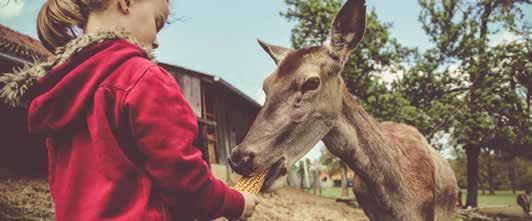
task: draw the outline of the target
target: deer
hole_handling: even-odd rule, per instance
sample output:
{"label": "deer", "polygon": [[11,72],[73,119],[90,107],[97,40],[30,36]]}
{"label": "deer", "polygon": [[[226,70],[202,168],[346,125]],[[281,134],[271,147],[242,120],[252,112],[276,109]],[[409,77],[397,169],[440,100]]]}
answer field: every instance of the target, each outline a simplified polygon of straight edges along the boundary
{"label": "deer", "polygon": [[366,22],[366,4],[364,0],[347,0],[334,18],[328,40],[324,45],[293,49],[266,43],[258,39],[259,44],[275,62],[276,68],[263,82],[263,90],[266,96],[264,104],[242,142],[233,148],[228,161],[234,172],[244,176],[252,176],[266,170],[268,173],[262,191],[272,191],[279,187],[291,166],[308,152],[322,139],[330,152],[348,164],[357,175],[357,188],[353,191],[361,207],[370,220],[387,221],[448,220],[453,213],[458,193],[458,187],[454,173],[446,159],[430,145],[423,135],[414,127],[402,123],[386,122],[378,122],[365,111],[356,98],[347,89],[341,76],[343,68],[351,53],[364,37]]}
{"label": "deer", "polygon": [[528,191],[527,193],[523,193],[518,195],[516,199],[517,204],[522,208],[524,215],[524,217],[528,216],[530,213],[530,199]]}

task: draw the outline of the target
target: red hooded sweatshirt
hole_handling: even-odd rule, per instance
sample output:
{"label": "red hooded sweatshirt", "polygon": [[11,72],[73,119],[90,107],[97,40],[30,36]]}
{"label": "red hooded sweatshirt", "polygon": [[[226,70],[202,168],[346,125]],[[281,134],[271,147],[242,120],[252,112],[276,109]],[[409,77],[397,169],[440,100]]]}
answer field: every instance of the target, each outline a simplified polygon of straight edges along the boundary
{"label": "red hooded sweatshirt", "polygon": [[45,136],[49,159],[49,180],[51,193],[55,203],[57,221],[132,220],[207,220],[222,216],[234,219],[242,214],[244,201],[240,193],[229,188],[213,177],[199,150],[191,145],[197,134],[197,120],[180,90],[176,81],[169,73],[146,58],[146,52],[126,40],[114,39],[91,45],[76,53],[38,80],[30,91],[32,99],[29,109],[28,121],[30,133]]}

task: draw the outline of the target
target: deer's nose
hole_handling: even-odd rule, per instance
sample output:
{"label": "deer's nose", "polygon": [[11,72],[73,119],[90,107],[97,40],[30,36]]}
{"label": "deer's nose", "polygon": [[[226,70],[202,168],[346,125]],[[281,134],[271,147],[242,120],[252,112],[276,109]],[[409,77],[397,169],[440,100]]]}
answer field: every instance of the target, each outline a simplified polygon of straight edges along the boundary
{"label": "deer's nose", "polygon": [[237,147],[233,149],[229,162],[230,165],[234,171],[241,175],[248,175],[252,173],[254,168],[253,161],[255,156],[254,152],[241,150]]}

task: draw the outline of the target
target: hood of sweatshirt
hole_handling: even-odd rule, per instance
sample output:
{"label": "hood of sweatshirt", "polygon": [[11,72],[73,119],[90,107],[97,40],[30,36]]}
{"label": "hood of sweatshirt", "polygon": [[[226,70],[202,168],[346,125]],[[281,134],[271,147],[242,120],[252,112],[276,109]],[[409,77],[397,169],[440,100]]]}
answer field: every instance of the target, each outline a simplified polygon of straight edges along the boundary
{"label": "hood of sweatshirt", "polygon": [[99,85],[104,80],[118,67],[132,57],[145,57],[153,60],[151,47],[143,46],[129,34],[123,31],[114,30],[108,31],[103,30],[92,34],[88,34],[72,40],[64,47],[59,49],[45,62],[27,66],[21,69],[0,76],[0,82],[3,86],[0,90],[0,99],[12,107],[28,108],[28,129],[31,134],[40,135],[51,135],[67,129],[80,118],[92,100],[92,96]]}

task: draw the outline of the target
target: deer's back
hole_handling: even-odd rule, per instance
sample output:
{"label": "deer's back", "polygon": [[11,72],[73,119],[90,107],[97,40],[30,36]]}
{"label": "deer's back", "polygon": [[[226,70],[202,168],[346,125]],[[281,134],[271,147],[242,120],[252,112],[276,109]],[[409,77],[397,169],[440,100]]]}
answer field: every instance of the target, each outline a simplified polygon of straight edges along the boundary
{"label": "deer's back", "polygon": [[424,199],[433,203],[433,207],[436,211],[436,216],[449,215],[454,209],[456,201],[457,203],[458,187],[454,173],[446,159],[428,143],[426,139],[416,128],[406,124],[391,122],[382,122],[380,125],[381,129],[392,142],[400,144],[395,146],[395,148],[401,148],[411,165],[411,170],[407,172],[410,174],[409,179],[414,185],[413,191],[420,193],[420,189],[425,191],[421,194]]}

